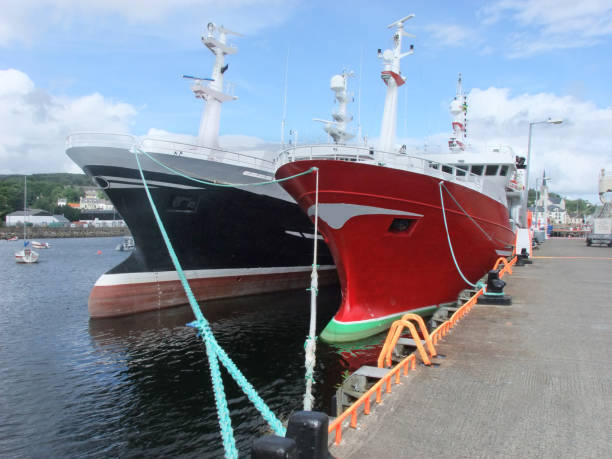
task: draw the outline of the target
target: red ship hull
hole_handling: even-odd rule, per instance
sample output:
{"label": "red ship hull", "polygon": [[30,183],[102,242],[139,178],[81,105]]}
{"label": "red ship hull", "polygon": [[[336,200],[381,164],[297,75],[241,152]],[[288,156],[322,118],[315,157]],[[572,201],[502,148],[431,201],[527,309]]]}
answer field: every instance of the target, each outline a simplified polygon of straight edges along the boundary
{"label": "red ship hull", "polygon": [[[458,272],[452,258],[443,219],[440,191],[440,179],[429,175],[356,162],[333,160],[303,160],[282,165],[275,174],[279,179],[294,175],[313,167],[319,168],[319,227],[334,257],[342,291],[342,303],[336,315],[320,336],[327,341],[351,341],[383,331],[404,312],[416,312],[425,315],[434,312],[438,305],[455,301],[458,295],[467,285]],[[458,265],[467,279],[474,283],[490,269],[499,256],[509,254],[514,240],[506,206],[476,190],[450,181],[443,181],[444,205],[450,238]],[[313,220],[316,184],[315,174],[308,174],[281,183]],[[465,211],[460,210],[453,197]]]}

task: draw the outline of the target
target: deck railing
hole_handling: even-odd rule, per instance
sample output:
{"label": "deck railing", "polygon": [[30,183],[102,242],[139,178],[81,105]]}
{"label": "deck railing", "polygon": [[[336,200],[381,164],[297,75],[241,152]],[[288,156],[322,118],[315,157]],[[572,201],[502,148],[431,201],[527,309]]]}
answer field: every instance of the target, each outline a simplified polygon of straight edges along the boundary
{"label": "deck railing", "polygon": [[273,175],[275,168],[274,162],[260,157],[232,151],[172,140],[147,137],[141,138],[127,134],[88,132],[80,132],[69,135],[66,140],[66,148],[77,147],[105,147],[120,148],[132,151],[137,148],[150,153],[159,153],[169,155],[199,157],[215,161],[248,167],[266,171]]}
{"label": "deck railing", "polygon": [[307,145],[292,147],[281,152],[275,161],[278,168],[284,164],[298,160],[309,160],[318,159],[339,160],[353,162],[357,162],[422,173],[448,181],[452,181],[464,184],[482,191],[483,177],[467,171],[464,167],[442,163],[422,157],[401,153],[387,152],[365,147],[349,145],[329,145]]}

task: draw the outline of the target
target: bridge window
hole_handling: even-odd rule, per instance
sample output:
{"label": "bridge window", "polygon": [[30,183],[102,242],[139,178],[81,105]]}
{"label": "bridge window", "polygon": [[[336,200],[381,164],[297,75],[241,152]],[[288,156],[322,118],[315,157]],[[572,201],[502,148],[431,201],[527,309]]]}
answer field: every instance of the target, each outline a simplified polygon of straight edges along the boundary
{"label": "bridge window", "polygon": [[498,170],[499,166],[497,165],[487,165],[485,171],[485,175],[488,176],[493,176],[497,175]]}
{"label": "bridge window", "polygon": [[471,168],[471,172],[476,175],[481,176],[483,172],[484,166],[482,165],[472,165]]}
{"label": "bridge window", "polygon": [[470,166],[464,165],[458,165],[460,166],[456,166],[456,176],[464,176],[466,175],[466,171],[468,171],[469,167]]}
{"label": "bridge window", "polygon": [[443,165],[442,167],[442,171],[446,173],[451,174],[453,173],[453,171],[452,167],[447,165]]}
{"label": "bridge window", "polygon": [[502,165],[500,168],[499,176],[506,176],[508,172],[509,168],[509,166],[507,165]]}

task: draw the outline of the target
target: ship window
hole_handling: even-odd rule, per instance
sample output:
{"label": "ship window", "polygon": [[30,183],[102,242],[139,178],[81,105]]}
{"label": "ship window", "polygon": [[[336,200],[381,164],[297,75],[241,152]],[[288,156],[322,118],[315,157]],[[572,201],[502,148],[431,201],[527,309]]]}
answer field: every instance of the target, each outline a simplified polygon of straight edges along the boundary
{"label": "ship window", "polygon": [[435,169],[439,169],[439,164],[437,163],[431,163],[430,161],[429,166],[430,168]]}
{"label": "ship window", "polygon": [[169,210],[176,211],[191,212],[195,212],[197,208],[198,201],[197,197],[181,195],[173,195],[170,202]]}
{"label": "ship window", "polygon": [[499,176],[506,176],[508,172],[509,166],[507,165],[502,165],[500,168]]}
{"label": "ship window", "polygon": [[466,174],[466,172],[469,168],[469,166],[465,165],[458,165],[460,166],[456,166],[456,175],[459,176],[465,176]]}
{"label": "ship window", "polygon": [[485,175],[490,176],[492,176],[497,175],[498,167],[500,166],[496,165],[487,165],[485,171]]}
{"label": "ship window", "polygon": [[416,220],[413,219],[395,218],[392,222],[388,230],[389,232],[394,233],[403,233],[408,231],[412,227]]}
{"label": "ship window", "polygon": [[471,172],[476,175],[481,176],[483,172],[484,166],[482,165],[472,165],[471,168]]}
{"label": "ship window", "polygon": [[443,165],[442,167],[442,171],[446,173],[451,174],[453,173],[453,170],[451,166]]}

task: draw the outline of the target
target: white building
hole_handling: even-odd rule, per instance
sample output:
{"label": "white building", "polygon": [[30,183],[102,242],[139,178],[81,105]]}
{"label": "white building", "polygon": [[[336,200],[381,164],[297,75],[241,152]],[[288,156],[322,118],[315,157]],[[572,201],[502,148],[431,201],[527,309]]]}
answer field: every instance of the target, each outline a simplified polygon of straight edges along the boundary
{"label": "white building", "polygon": [[564,198],[550,196],[548,190],[548,183],[550,179],[546,177],[544,171],[539,190],[536,190],[536,199],[533,207],[530,208],[533,214],[533,223],[539,228],[549,225],[569,224],[569,219]]}
{"label": "white building", "polygon": [[79,208],[82,210],[102,210],[113,211],[113,205],[107,200],[103,199],[99,199],[97,195],[97,190],[86,190],[85,197],[80,197],[80,204]]}
{"label": "white building", "polygon": [[62,215],[53,215],[45,210],[37,209],[28,209],[27,214],[22,210],[6,214],[5,221],[6,226],[23,226],[25,222],[34,226],[62,225],[66,225],[71,222]]}

